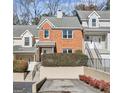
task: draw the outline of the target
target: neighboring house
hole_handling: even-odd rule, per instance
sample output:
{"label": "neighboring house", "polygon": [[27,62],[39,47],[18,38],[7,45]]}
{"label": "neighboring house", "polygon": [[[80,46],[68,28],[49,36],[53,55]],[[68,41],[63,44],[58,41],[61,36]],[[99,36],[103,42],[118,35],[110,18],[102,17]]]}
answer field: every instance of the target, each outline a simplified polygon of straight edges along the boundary
{"label": "neighboring house", "polygon": [[42,17],[40,22],[39,23],[38,28],[39,42],[35,44],[37,45],[35,46],[37,46],[39,51],[39,55],[41,55],[43,53],[73,53],[77,50],[82,50],[80,51],[84,52],[84,38],[83,29],[77,17],[67,17],[63,16],[62,11],[58,11],[56,17]]}
{"label": "neighboring house", "polygon": [[93,57],[94,55],[93,51],[94,49],[96,50],[97,48],[98,52],[97,50],[97,55],[99,55],[103,58],[109,58],[110,51],[109,46],[110,48],[110,11],[74,11],[74,16],[75,14],[78,18],[84,29],[85,45],[86,51],[88,46],[89,50],[93,53]]}
{"label": "neighboring house", "polygon": [[36,52],[35,54],[36,49],[35,46],[34,46],[38,39],[38,33],[36,29],[37,26],[27,25],[14,25],[13,28],[13,49],[14,59],[23,59],[29,61],[35,61],[36,59]]}
{"label": "neighboring house", "polygon": [[84,52],[84,35],[82,26],[79,21],[77,17],[75,16],[76,17],[70,16],[72,17],[63,16],[63,15],[62,11],[58,11],[57,14],[57,16],[53,17],[42,17],[36,29],[36,26],[27,26],[29,25],[21,26],[14,26],[14,58],[17,59],[23,58],[33,60],[40,61],[41,59],[41,55],[44,53],[73,53],[77,50],[82,50],[80,51]]}

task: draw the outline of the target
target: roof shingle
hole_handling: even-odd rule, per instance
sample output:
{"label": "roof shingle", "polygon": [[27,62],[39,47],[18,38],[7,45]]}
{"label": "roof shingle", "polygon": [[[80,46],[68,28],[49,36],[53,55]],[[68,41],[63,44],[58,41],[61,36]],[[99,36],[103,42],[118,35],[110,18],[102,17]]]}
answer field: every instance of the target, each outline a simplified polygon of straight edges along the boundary
{"label": "roof shingle", "polygon": [[32,35],[36,37],[38,37],[38,33],[36,29],[38,27],[35,25],[14,25],[13,28],[13,37],[20,37],[22,33],[23,34],[26,30],[29,30]]}
{"label": "roof shingle", "polygon": [[70,28],[74,29],[72,28],[82,29],[82,27],[77,17],[71,16],[68,17],[66,16],[61,18],[53,17],[42,17],[40,23],[39,21],[39,25],[46,19],[48,19],[55,27],[56,28]]}
{"label": "roof shingle", "polygon": [[35,47],[24,47],[17,45],[18,46],[13,46],[13,52],[16,53],[35,53],[36,49]]}
{"label": "roof shingle", "polygon": [[[110,19],[110,11],[95,11],[100,15],[100,19]],[[77,11],[78,14],[81,19],[87,19],[88,17],[93,11]]]}

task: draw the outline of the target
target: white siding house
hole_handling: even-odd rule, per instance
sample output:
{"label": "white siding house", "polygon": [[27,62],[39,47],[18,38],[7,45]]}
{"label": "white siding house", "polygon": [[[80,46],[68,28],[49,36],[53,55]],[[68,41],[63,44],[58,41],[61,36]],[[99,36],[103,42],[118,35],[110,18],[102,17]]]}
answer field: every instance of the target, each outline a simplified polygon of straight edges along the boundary
{"label": "white siding house", "polygon": [[106,58],[108,58],[110,49],[109,46],[110,48],[110,11],[74,11],[74,15],[76,15],[79,19],[84,29],[85,43],[87,43],[89,47],[91,50],[95,49],[95,45],[100,53],[101,51],[101,57]]}
{"label": "white siding house", "polygon": [[32,25],[14,25],[13,34],[14,38],[13,36],[13,47],[14,59],[17,60],[23,59],[29,61],[36,61],[36,54],[35,56],[36,49],[35,44],[37,40],[38,43],[38,32],[36,31],[36,27],[38,26]]}

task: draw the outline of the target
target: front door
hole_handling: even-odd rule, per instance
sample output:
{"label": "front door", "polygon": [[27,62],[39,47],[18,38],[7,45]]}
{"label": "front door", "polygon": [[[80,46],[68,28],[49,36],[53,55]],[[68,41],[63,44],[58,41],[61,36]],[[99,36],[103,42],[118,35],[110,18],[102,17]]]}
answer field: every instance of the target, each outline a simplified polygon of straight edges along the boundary
{"label": "front door", "polygon": [[42,53],[45,54],[54,53],[54,48],[42,48]]}
{"label": "front door", "polygon": [[102,42],[101,44],[102,38],[101,36],[89,36],[89,40],[88,44],[89,42],[89,46],[92,50],[93,48],[94,50],[95,44],[97,48],[100,49],[102,48]]}

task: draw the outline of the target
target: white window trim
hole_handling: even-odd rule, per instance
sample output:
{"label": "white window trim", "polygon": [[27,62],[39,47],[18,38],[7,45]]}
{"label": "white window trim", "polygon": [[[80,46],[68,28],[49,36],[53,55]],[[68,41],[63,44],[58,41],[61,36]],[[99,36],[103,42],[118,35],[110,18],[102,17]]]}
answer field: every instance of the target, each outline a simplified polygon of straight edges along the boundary
{"label": "white window trim", "polygon": [[25,38],[27,37],[24,37],[24,45],[25,47],[29,47],[31,42],[30,41],[30,37],[28,37],[29,39],[29,45],[25,45]]}
{"label": "white window trim", "polygon": [[94,12],[90,13],[89,17],[88,15],[89,19],[94,13],[98,16],[99,19],[100,17],[100,16],[96,11],[92,11]]}
{"label": "white window trim", "polygon": [[[44,39],[50,39],[50,32],[48,29],[44,29],[43,32],[43,37]],[[48,30],[49,34],[49,36],[46,38],[45,37],[45,30]]]}
{"label": "white window trim", "polygon": [[63,48],[62,51],[63,54],[63,50],[67,50],[67,54],[70,54],[68,53],[69,49],[71,49],[73,54],[73,49],[69,48]]}
{"label": "white window trim", "polygon": [[44,24],[47,23],[52,27],[55,27],[55,25],[50,21],[46,18],[43,22],[38,25],[37,29],[41,29],[39,28],[43,27]]}
{"label": "white window trim", "polygon": [[[63,30],[62,30],[62,39],[73,39],[73,31],[71,30],[72,31],[72,38],[68,38],[68,31],[67,31],[67,38],[63,38]],[[68,30],[68,29],[67,30]]]}
{"label": "white window trim", "polygon": [[[97,19],[95,18],[92,18],[92,27],[96,27],[97,25]],[[93,19],[95,19],[96,23],[95,21],[95,26],[93,26]]]}
{"label": "white window trim", "polygon": [[33,36],[31,32],[29,30],[25,30],[25,32],[21,34],[20,38],[21,37],[23,37],[28,31],[31,37]]}

